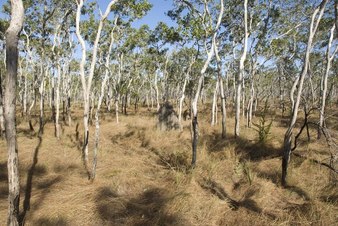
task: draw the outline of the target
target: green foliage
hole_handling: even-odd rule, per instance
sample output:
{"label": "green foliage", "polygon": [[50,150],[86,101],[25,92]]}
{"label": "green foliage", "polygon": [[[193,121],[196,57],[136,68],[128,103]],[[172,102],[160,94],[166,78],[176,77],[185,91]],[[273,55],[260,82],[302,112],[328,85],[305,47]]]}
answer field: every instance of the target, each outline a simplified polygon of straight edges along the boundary
{"label": "green foliage", "polygon": [[246,161],[241,161],[237,163],[235,168],[234,171],[237,176],[241,177],[245,177],[245,178],[250,185],[253,183],[254,178],[254,174],[249,166],[249,163]]}
{"label": "green foliage", "polygon": [[272,119],[270,122],[268,122],[267,117],[268,108],[266,103],[263,113],[260,118],[258,123],[252,123],[254,127],[253,128],[258,134],[258,139],[260,143],[265,143],[267,140],[270,133],[271,128],[273,121]]}
{"label": "green foliage", "polygon": [[8,21],[1,19],[0,20],[0,39],[3,40],[5,35],[5,33],[9,25]]}

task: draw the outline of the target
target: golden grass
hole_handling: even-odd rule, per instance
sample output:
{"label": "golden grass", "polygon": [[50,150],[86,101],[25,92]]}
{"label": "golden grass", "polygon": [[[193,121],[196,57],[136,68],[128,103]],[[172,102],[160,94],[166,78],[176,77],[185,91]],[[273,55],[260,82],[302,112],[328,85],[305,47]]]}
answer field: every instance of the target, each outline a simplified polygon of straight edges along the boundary
{"label": "golden grass", "polygon": [[[25,216],[25,225],[334,225],[338,221],[337,210],[337,188],[330,182],[328,170],[307,160],[292,157],[289,173],[289,188],[283,189],[280,184],[281,160],[279,156],[285,128],[280,122],[274,121],[270,137],[266,144],[257,144],[257,135],[255,131],[242,125],[240,139],[233,139],[234,118],[228,118],[228,139],[222,140],[220,134],[220,122],[214,127],[209,126],[209,114],[201,114],[199,123],[200,133],[196,169],[190,169],[191,153],[191,138],[188,120],[184,122],[184,130],[163,132],[156,129],[156,116],[142,108],[140,114],[120,115],[120,124],[116,123],[113,114],[105,112],[102,117],[97,176],[94,182],[88,182],[82,162],[79,144],[82,138],[81,111],[77,110],[73,115],[78,117],[71,127],[63,125],[63,133],[60,140],[55,139],[53,124],[48,121],[41,141],[33,134],[27,130],[28,124],[23,120],[18,126],[18,136],[21,183],[21,209],[29,198],[29,208]],[[5,224],[7,209],[6,153],[5,140],[0,140],[0,165],[0,225]],[[303,136],[298,150],[313,158],[326,158],[325,141],[313,141],[308,144]],[[94,125],[90,133],[90,151],[93,147]],[[75,127],[78,122],[79,139],[77,139]],[[33,165],[33,159],[36,155],[38,164]],[[311,130],[311,135],[315,140],[315,131]],[[30,196],[25,195],[31,186]]]}

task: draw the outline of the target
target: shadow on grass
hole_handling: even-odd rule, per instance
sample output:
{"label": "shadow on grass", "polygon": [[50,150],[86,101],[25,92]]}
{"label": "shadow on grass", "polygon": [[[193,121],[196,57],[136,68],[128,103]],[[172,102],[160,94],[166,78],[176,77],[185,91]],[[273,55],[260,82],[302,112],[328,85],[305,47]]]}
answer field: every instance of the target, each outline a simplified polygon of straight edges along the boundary
{"label": "shadow on grass", "polygon": [[259,177],[264,178],[270,180],[270,181],[278,186],[280,185],[281,181],[281,174],[280,172],[276,170],[271,170],[267,171],[263,170],[265,171],[255,169],[254,171]]}
{"label": "shadow on grass", "polygon": [[[34,177],[42,176],[46,174],[47,172],[46,168],[43,166],[38,166],[38,156],[39,152],[42,142],[42,137],[38,137],[39,140],[34,152],[33,159],[32,163],[27,173],[27,177],[25,189],[25,193],[23,205],[23,210],[21,214],[20,215],[20,219],[21,225],[24,225],[24,222],[26,214],[30,209],[31,197]],[[43,189],[45,190],[40,198],[37,202],[40,205],[42,201],[49,192],[49,188],[56,183],[58,183],[61,179],[60,175],[58,177],[51,179],[44,180],[36,185],[38,189]]]}
{"label": "shadow on grass", "polygon": [[[32,185],[34,174],[38,173],[36,171],[37,167],[36,166],[38,162],[38,156],[39,152],[42,142],[42,137],[39,136],[38,138],[39,140],[34,152],[32,164],[27,173],[27,177],[26,184],[24,201],[23,206],[23,211],[20,216],[21,222],[23,222],[23,220],[25,217],[26,213],[30,208],[30,201],[31,197]],[[40,169],[37,171],[43,174],[47,171],[43,170]]]}
{"label": "shadow on grass", "polygon": [[8,184],[7,167],[7,162],[5,161],[1,163],[0,164],[0,199],[4,199],[4,202],[8,195]]}
{"label": "shadow on grass", "polygon": [[151,188],[146,190],[138,196],[134,198],[120,196],[108,187],[102,187],[97,194],[97,210],[101,218],[106,224],[113,225],[185,225],[180,217],[172,214],[166,213],[165,208],[166,203],[174,197],[168,195],[168,191],[158,188]]}
{"label": "shadow on grass", "polygon": [[288,190],[288,191],[296,193],[298,196],[302,197],[305,201],[309,201],[310,199],[310,198],[307,192],[306,192],[302,189],[296,186],[293,186],[289,185],[284,188]]}
{"label": "shadow on grass", "polygon": [[201,137],[200,140],[201,143],[205,143],[209,152],[220,152],[226,150],[224,149],[233,145],[235,146],[235,150],[236,154],[239,154],[241,159],[257,161],[275,158],[281,156],[281,150],[276,148],[269,144],[269,142],[264,143],[260,142],[253,142],[249,140],[245,139],[241,137],[235,138],[234,137],[222,138],[221,134],[217,133],[212,133],[212,134]]}
{"label": "shadow on grass", "polygon": [[251,197],[255,194],[255,190],[249,190],[249,191],[245,193],[244,197],[240,200],[237,201],[230,197],[226,192],[221,185],[214,181],[207,179],[209,180],[204,180],[198,183],[204,190],[208,191],[219,198],[221,200],[225,201],[229,207],[231,209],[235,211],[239,209],[240,208],[244,208],[249,211],[252,212],[259,214],[263,214],[267,216],[272,219],[274,219],[277,217],[272,214],[264,212],[263,211],[258,205]]}
{"label": "shadow on grass", "polygon": [[63,218],[49,218],[43,217],[41,218],[40,218],[34,222],[34,225],[41,226],[65,226],[70,225],[67,222],[67,220]]}

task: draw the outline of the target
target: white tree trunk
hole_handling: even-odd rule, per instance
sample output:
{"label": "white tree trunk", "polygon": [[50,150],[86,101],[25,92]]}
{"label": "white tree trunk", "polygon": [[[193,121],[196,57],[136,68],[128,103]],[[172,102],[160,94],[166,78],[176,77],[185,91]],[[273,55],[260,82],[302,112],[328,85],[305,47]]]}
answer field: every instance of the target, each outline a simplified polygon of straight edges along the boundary
{"label": "white tree trunk", "polygon": [[88,79],[86,79],[85,74],[86,52],[86,47],[85,42],[80,32],[80,20],[81,12],[83,5],[83,0],[77,0],[76,24],[76,34],[81,46],[82,50],[82,56],[80,64],[80,74],[83,91],[84,107],[84,113],[83,117],[84,131],[83,154],[84,163],[90,180],[90,175],[88,163],[88,153],[89,131],[89,127],[88,123],[89,115],[91,86],[94,74],[96,62],[98,46],[104,21],[105,21],[109,14],[111,10],[112,5],[116,3],[119,0],[112,0],[108,5],[105,12],[101,17],[99,23],[92,51],[92,55]]}
{"label": "white tree trunk", "polygon": [[219,81],[217,78],[214,90],[213,99],[212,107],[211,122],[211,126],[214,126],[217,121],[217,101],[219,85]]}
{"label": "white tree trunk", "polygon": [[97,105],[96,111],[95,114],[95,143],[93,157],[93,161],[91,174],[91,178],[92,182],[95,178],[96,174],[97,158],[97,154],[99,145],[99,136],[100,130],[99,117],[101,105],[105,94],[105,88],[109,75],[110,55],[111,54],[114,41],[114,32],[116,25],[118,17],[116,17],[115,20],[114,26],[111,32],[111,38],[109,47],[108,52],[106,57],[105,68],[105,75],[103,80],[101,84],[101,90]]}
{"label": "white tree trunk", "polygon": [[192,58],[190,64],[187,69],[185,76],[184,83],[182,87],[180,100],[179,101],[179,112],[178,117],[181,131],[183,129],[182,120],[182,116],[183,102],[185,97],[185,93],[186,85],[188,81],[191,70],[192,67],[195,61],[195,59],[192,55]]}
{"label": "white tree trunk", "polygon": [[[207,58],[201,70],[199,79],[198,80],[198,85],[196,91],[195,96],[191,104],[192,116],[192,167],[196,166],[197,153],[198,131],[198,121],[197,117],[198,109],[198,101],[204,79],[204,75],[207,68],[208,67],[211,60],[214,55],[216,42],[217,32],[221,23],[222,15],[223,17],[224,7],[223,0],[221,0],[221,7],[216,26],[215,25],[214,33],[212,39],[212,45],[209,52],[206,48],[208,57]],[[205,9],[208,10],[208,6],[205,2]]]}
{"label": "white tree trunk", "polygon": [[333,60],[336,53],[338,49],[338,44],[336,47],[334,51],[330,57],[330,52],[333,40],[335,30],[335,26],[334,24],[330,31],[330,37],[327,49],[326,56],[326,60],[327,60],[326,64],[326,68],[325,73],[324,73],[322,78],[323,84],[321,92],[320,100],[321,98],[320,115],[319,122],[318,133],[317,138],[320,139],[321,135],[321,130],[324,125],[325,112],[326,100],[327,94],[327,90],[328,76],[330,71],[331,65],[332,60]]}
{"label": "white tree trunk", "polygon": [[235,106],[236,110],[235,121],[235,137],[239,137],[240,133],[240,114],[241,96],[242,86],[244,74],[244,65],[246,58],[247,53],[248,37],[249,33],[248,32],[248,22],[247,24],[248,11],[247,6],[248,0],[244,0],[244,35],[245,33],[244,39],[244,43],[242,57],[241,55],[239,66],[239,72],[236,81],[236,97]]}

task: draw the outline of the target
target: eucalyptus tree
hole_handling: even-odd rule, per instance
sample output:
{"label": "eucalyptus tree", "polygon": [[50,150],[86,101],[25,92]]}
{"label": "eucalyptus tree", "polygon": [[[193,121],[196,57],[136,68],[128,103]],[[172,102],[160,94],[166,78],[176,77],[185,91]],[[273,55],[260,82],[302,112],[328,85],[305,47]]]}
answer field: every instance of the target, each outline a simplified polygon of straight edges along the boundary
{"label": "eucalyptus tree", "polygon": [[235,114],[235,137],[238,137],[240,134],[240,111],[241,99],[242,85],[245,71],[244,68],[244,64],[246,59],[248,46],[248,39],[249,35],[248,26],[248,1],[244,0],[244,35],[243,44],[242,55],[240,59],[239,66],[239,71],[236,80],[236,92],[235,109],[236,113]]}
{"label": "eucalyptus tree", "polygon": [[16,86],[18,62],[18,45],[19,35],[22,29],[24,20],[24,10],[22,0],[11,0],[11,20],[8,28],[6,31],[6,74],[4,100],[4,112],[6,136],[8,155],[8,160],[7,164],[8,172],[8,184],[9,188],[8,207],[8,212],[7,225],[19,225],[19,211],[20,195],[19,172],[19,165],[17,144],[16,135],[16,127],[15,123],[16,119]]}
{"label": "eucalyptus tree", "polygon": [[[68,80],[64,77],[66,77],[66,73],[71,74],[67,71],[69,64],[71,55],[69,50],[72,46],[72,44],[69,40],[71,38],[66,36],[70,30],[69,25],[67,22],[67,17],[71,14],[71,9],[68,9],[64,15],[56,18],[55,23],[56,23],[53,40],[52,53],[52,61],[54,61],[54,66],[56,71],[57,83],[55,91],[54,84],[54,76],[52,79],[52,95],[51,99],[52,105],[52,115],[55,126],[55,135],[59,140],[60,136],[60,125],[59,121],[60,109],[60,104],[61,96],[60,91],[63,81]],[[54,100],[54,92],[56,92],[56,100]],[[56,101],[56,106],[54,105]],[[70,77],[69,74],[67,77]]]}
{"label": "eucalyptus tree", "polygon": [[[325,8],[328,0],[322,0],[320,4],[317,6],[312,14],[307,44],[306,47],[306,51],[303,60],[302,70],[300,74],[297,78],[294,83],[297,87],[297,95],[292,109],[292,113],[290,119],[289,125],[284,137],[283,151],[282,166],[282,179],[281,181],[283,186],[286,186],[286,180],[288,164],[290,159],[292,140],[292,136],[298,114],[298,110],[303,89],[304,79],[308,72],[310,54],[313,44],[314,37],[318,28],[321,19],[324,13]],[[290,95],[293,96],[293,94]]]}
{"label": "eucalyptus tree", "polygon": [[[93,169],[91,172],[89,166],[88,150],[89,136],[89,129],[90,99],[92,92],[92,82],[97,66],[97,55],[99,48],[99,43],[101,38],[101,34],[104,28],[104,23],[112,10],[114,13],[116,17],[118,14],[121,19],[126,19],[129,24],[130,22],[130,16],[135,18],[143,16],[145,11],[149,10],[150,4],[144,0],[139,1],[135,0],[131,1],[121,0],[114,0],[110,1],[104,13],[100,15],[96,31],[89,34],[96,38],[92,44],[89,71],[86,72],[86,68],[87,52],[86,41],[83,37],[80,30],[80,19],[84,2],[85,1],[81,0],[77,1],[76,22],[76,35],[81,46],[82,54],[80,65],[80,74],[84,105],[84,115],[83,117],[84,131],[83,154],[84,162],[88,175],[88,179],[94,179],[96,166],[96,158],[97,146],[94,150]],[[101,95],[105,88],[106,79],[105,78],[101,84]],[[100,105],[97,109],[97,123],[98,121],[98,113],[100,109]],[[105,66],[110,63],[108,57],[108,63],[106,60]],[[95,30],[91,25],[90,29]],[[99,96],[102,102],[102,95]],[[93,15],[90,19],[94,19]],[[108,74],[108,71],[104,72]],[[86,73],[89,75],[86,77]]]}
{"label": "eucalyptus tree", "polygon": [[101,15],[98,27],[97,29],[95,41],[93,46],[90,67],[88,74],[88,78],[86,78],[85,73],[85,66],[87,57],[86,56],[86,45],[85,41],[82,36],[80,30],[80,23],[81,11],[84,4],[84,0],[79,0],[81,1],[77,1],[76,22],[76,33],[79,43],[80,41],[82,52],[82,56],[80,66],[80,72],[82,87],[84,106],[84,114],[83,116],[84,132],[83,153],[84,163],[88,173],[88,178],[91,179],[91,175],[89,169],[88,149],[89,135],[89,124],[88,126],[89,119],[90,95],[92,86],[92,82],[94,74],[94,70],[95,70],[98,46],[101,35],[101,33],[104,22],[108,16],[111,10],[111,8],[118,0],[112,0],[108,5],[103,15]]}
{"label": "eucalyptus tree", "polygon": [[[176,20],[183,30],[182,32],[196,40],[202,42],[207,56],[199,75],[196,91],[191,105],[192,115],[192,167],[194,167],[196,163],[197,146],[198,138],[198,120],[197,116],[198,110],[198,102],[204,79],[205,73],[215,53],[214,45],[216,44],[219,30],[223,16],[224,8],[223,0],[218,3],[218,1],[206,1],[208,0],[200,1],[198,0],[191,2],[183,0],[177,0],[176,3],[177,9],[168,13],[172,18]],[[184,17],[181,13],[187,10],[187,14]],[[214,13],[210,13],[211,7]],[[216,7],[220,5],[220,10]]]}
{"label": "eucalyptus tree", "polygon": [[[173,72],[171,73],[178,73],[177,77],[179,85],[179,103],[178,114],[178,118],[181,128],[182,129],[183,129],[182,122],[182,117],[183,103],[185,99],[186,95],[187,86],[190,80],[191,82],[192,78],[192,72],[194,64],[195,64],[197,51],[193,48],[182,48],[178,53],[173,55],[173,61],[175,67]],[[184,69],[181,65],[185,65]],[[183,79],[181,76],[179,75],[183,75]]]}

